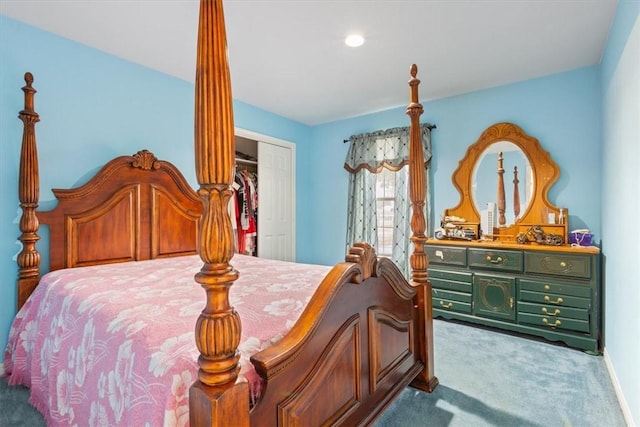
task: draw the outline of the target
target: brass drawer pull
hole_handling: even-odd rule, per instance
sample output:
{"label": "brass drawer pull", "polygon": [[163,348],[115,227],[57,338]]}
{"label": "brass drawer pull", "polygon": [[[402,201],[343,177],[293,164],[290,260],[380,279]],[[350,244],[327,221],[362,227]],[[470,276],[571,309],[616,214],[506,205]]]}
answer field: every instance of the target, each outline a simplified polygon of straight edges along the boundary
{"label": "brass drawer pull", "polygon": [[544,297],[544,301],[548,302],[552,304],[562,304],[564,300],[563,299],[562,297],[558,297],[555,301],[552,301],[548,295],[545,295]]}
{"label": "brass drawer pull", "polygon": [[543,318],[542,321],[545,325],[552,327],[556,327],[561,325],[561,321],[558,319],[557,318],[553,324],[549,323],[548,319],[547,318]]}
{"label": "brass drawer pull", "polygon": [[547,315],[552,316],[556,316],[560,314],[562,312],[558,309],[555,309],[554,312],[550,313],[545,306],[541,309],[543,310],[541,311]]}
{"label": "brass drawer pull", "polygon": [[560,264],[561,267],[564,268],[568,265],[567,264],[565,261],[561,261]]}
{"label": "brass drawer pull", "polygon": [[545,284],[544,286],[544,290],[548,291],[552,288],[547,284]]}
{"label": "brass drawer pull", "polygon": [[453,303],[452,302],[446,303],[442,300],[440,300],[439,304],[444,308],[450,309],[453,305]]}
{"label": "brass drawer pull", "polygon": [[503,262],[505,260],[500,256],[496,257],[498,258],[493,259],[491,255],[487,255],[486,258],[487,261],[494,264],[499,264]]}

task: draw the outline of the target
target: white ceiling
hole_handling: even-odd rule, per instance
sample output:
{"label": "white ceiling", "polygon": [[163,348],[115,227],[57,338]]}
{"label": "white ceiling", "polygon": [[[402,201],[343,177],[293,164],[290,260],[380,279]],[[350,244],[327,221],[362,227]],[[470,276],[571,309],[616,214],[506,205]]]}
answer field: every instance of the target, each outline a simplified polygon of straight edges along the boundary
{"label": "white ceiling", "polygon": [[[233,93],[234,98],[302,123],[313,125],[405,105],[408,101],[409,66],[414,62],[419,66],[420,100],[440,98],[598,64],[601,58],[617,5],[614,0],[233,0],[224,2]],[[0,0],[0,13],[120,57],[192,82],[195,75],[195,53],[199,2],[193,0]],[[346,47],[342,40],[350,31],[360,31],[366,38],[365,45],[356,49]]]}

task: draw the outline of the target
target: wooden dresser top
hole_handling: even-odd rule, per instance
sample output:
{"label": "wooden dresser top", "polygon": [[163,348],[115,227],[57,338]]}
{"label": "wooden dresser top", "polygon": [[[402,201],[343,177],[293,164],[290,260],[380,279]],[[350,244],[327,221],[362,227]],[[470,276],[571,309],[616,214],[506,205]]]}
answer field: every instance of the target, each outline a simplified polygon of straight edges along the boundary
{"label": "wooden dresser top", "polygon": [[474,240],[472,241],[447,239],[428,239],[424,244],[432,245],[453,246],[475,248],[498,249],[510,249],[517,250],[538,251],[585,254],[600,254],[600,249],[595,246],[579,246],[563,245],[559,246],[545,245],[541,245],[534,243],[519,244],[513,242],[491,241]]}

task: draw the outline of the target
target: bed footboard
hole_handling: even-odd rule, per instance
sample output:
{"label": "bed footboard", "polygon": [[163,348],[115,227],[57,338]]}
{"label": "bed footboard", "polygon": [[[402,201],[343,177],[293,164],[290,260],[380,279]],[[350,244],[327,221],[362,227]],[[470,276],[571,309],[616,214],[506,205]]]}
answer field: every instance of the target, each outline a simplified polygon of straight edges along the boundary
{"label": "bed footboard", "polygon": [[255,355],[252,360],[266,384],[264,395],[251,412],[251,425],[366,425],[373,421],[401,390],[407,386],[424,368],[419,353],[424,343],[420,333],[418,307],[414,302],[421,285],[411,285],[389,259],[376,257],[373,249],[368,244],[357,244],[350,252],[347,262],[336,265],[322,283],[299,320],[288,334],[277,344]]}

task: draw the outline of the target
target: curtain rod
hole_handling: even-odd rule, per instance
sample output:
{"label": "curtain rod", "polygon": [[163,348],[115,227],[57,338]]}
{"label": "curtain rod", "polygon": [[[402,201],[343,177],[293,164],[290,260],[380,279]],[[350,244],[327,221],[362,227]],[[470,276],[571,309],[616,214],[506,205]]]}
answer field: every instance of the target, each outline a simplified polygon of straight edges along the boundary
{"label": "curtain rod", "polygon": [[[435,129],[438,127],[434,124],[430,125],[427,127],[431,130]],[[350,139],[344,139],[343,142],[344,143],[350,142]]]}

